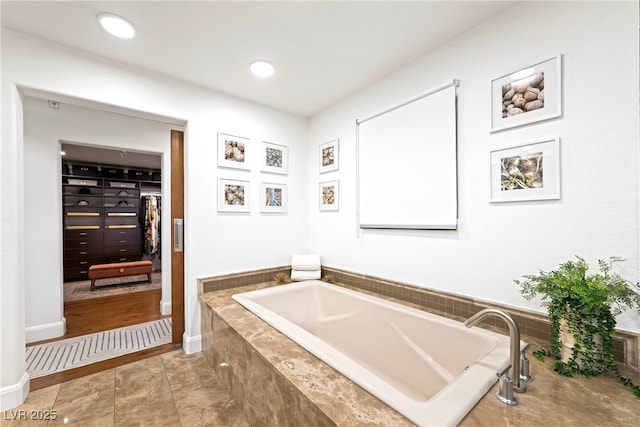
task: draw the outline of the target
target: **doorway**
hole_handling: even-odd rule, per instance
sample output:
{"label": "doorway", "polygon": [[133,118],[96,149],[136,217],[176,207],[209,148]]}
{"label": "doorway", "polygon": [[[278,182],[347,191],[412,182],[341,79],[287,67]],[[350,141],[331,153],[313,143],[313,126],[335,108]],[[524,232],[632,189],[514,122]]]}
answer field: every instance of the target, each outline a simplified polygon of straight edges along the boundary
{"label": "doorway", "polygon": [[[163,318],[160,308],[162,296],[162,156],[157,154],[77,144],[61,141],[63,232],[63,278],[64,316],[66,320],[66,332],[63,339],[154,321]],[[141,261],[148,263],[149,274],[128,274],[116,270],[97,279],[91,279],[91,268],[113,263],[121,266]]]}
{"label": "doorway", "polygon": [[[48,111],[46,98],[54,96],[49,94],[37,97],[25,96],[24,108],[25,172],[25,207],[28,214],[36,214],[31,218],[25,218],[25,252],[37,261],[38,268],[26,268],[27,336],[31,324],[57,325],[42,318],[48,315],[50,319],[62,319],[62,290],[50,286],[52,277],[63,277],[61,250],[63,246],[60,179],[61,165],[59,147],[53,147],[50,140],[60,141],[63,134],[69,142],[92,142],[96,145],[111,148],[116,147],[134,151],[162,153],[162,170],[174,172],[171,163],[171,135],[175,132],[182,138],[182,132],[174,129],[183,127],[174,120],[149,120],[149,114],[126,111],[113,112],[113,108],[103,110],[99,104],[86,105],[84,101],[57,104],[58,110]],[[170,219],[167,214],[167,220],[163,221],[162,230],[166,230],[166,258],[161,273],[162,291],[157,291],[156,299],[147,299],[143,304],[157,315],[176,317],[176,323],[184,325],[183,312],[184,296],[180,301],[160,296],[175,293],[183,295],[183,279],[172,282],[170,252],[171,234]],[[78,371],[70,370],[55,375],[55,379],[40,378],[31,382],[32,390],[121,364],[173,349],[182,339],[183,325],[179,341],[172,340],[171,344],[147,350],[141,354],[131,354],[91,365]],[[132,321],[145,321],[144,316],[138,315],[144,311],[140,304],[136,305],[130,296],[126,300],[134,305],[124,310],[130,313],[138,313]],[[111,318],[107,307],[103,306],[97,312],[103,328],[108,326],[105,320]],[[49,313],[59,297],[61,302],[60,314]],[[81,310],[84,321],[88,319],[87,310]],[[140,133],[149,140],[155,141],[146,145]],[[170,179],[165,192],[170,195]],[[149,130],[149,123],[154,123],[155,130]],[[30,344],[41,340],[27,340]],[[131,131],[140,126],[141,131]],[[157,138],[148,138],[155,133]],[[171,310],[172,306],[180,309]],[[45,253],[46,257],[37,255]]]}

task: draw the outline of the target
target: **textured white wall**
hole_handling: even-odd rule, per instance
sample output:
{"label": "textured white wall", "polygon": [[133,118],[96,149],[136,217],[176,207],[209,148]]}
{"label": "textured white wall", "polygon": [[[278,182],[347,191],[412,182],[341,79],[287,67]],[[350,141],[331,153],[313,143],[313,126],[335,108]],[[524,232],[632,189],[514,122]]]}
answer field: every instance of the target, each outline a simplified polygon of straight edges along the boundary
{"label": "textured white wall", "polygon": [[[548,270],[578,254],[591,261],[616,255],[628,259],[618,270],[631,281],[638,282],[638,125],[638,2],[528,2],[515,6],[311,119],[309,168],[316,173],[310,177],[312,243],[327,265],[500,303],[543,311],[537,303],[524,301],[512,279],[542,270]],[[357,234],[355,192],[355,120],[379,112],[455,78],[460,79],[458,107],[459,227],[457,231],[363,231]],[[564,117],[490,134],[490,80],[559,54],[564,56]],[[489,204],[489,150],[554,136],[561,137],[561,200],[554,201]],[[317,175],[317,145],[340,137],[340,171],[330,174]],[[340,178],[340,212],[319,212],[317,206],[317,181]],[[640,318],[630,311],[618,318],[618,327],[640,332]],[[394,156],[389,160],[401,166],[403,156],[410,156],[399,141],[392,141]],[[410,210],[410,201],[394,200],[407,205]]]}

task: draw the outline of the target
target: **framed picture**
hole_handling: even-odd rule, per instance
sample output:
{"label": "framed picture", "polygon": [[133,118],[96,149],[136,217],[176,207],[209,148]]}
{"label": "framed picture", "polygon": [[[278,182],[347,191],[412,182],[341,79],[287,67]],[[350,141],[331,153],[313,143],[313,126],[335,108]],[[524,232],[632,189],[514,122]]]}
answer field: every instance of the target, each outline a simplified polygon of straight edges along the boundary
{"label": "framed picture", "polygon": [[271,183],[261,182],[260,197],[260,208],[261,212],[287,212],[288,207],[287,188],[286,184]]}
{"label": "framed picture", "polygon": [[267,142],[263,142],[262,147],[262,171],[281,174],[288,174],[288,147],[286,146],[275,144]]}
{"label": "framed picture", "polygon": [[339,139],[335,139],[319,146],[319,172],[322,173],[334,171],[338,170],[339,166]]}
{"label": "framed picture", "polygon": [[219,178],[218,185],[218,212],[250,212],[250,181],[234,180]]}
{"label": "framed picture", "polygon": [[562,115],[562,58],[560,54],[542,62],[525,67],[493,80],[491,84],[491,132],[497,131],[558,117]]}
{"label": "framed picture", "polygon": [[321,211],[335,211],[339,210],[339,180],[331,181],[320,183],[319,188],[319,203]]}
{"label": "framed picture", "polygon": [[490,152],[491,181],[490,194],[491,202],[502,202],[536,200],[560,199],[560,151],[558,138],[550,138],[494,150]]}
{"label": "framed picture", "polygon": [[249,139],[222,133],[218,133],[218,166],[225,167],[250,170],[250,150]]}

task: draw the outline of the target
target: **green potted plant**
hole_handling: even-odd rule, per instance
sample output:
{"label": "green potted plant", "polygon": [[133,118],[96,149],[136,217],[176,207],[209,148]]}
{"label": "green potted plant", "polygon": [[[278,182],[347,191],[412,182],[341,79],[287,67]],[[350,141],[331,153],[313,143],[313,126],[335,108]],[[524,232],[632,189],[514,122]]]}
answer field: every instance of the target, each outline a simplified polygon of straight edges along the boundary
{"label": "green potted plant", "polygon": [[640,294],[634,290],[637,286],[626,280],[613,270],[614,264],[623,260],[617,257],[611,257],[608,261],[598,260],[598,271],[589,271],[589,265],[583,258],[577,257],[576,261],[567,261],[554,270],[547,272],[541,271],[536,275],[525,275],[522,280],[515,280],[523,296],[529,300],[537,296],[541,297],[542,305],[546,306],[551,323],[550,353],[556,360],[553,369],[564,375],[578,373],[587,376],[594,376],[607,369],[614,371],[624,383],[632,388],[636,396],[640,397],[640,389],[628,379],[621,376],[614,362],[612,348],[612,337],[615,332],[616,321],[615,317],[626,308],[637,310],[640,315]]}

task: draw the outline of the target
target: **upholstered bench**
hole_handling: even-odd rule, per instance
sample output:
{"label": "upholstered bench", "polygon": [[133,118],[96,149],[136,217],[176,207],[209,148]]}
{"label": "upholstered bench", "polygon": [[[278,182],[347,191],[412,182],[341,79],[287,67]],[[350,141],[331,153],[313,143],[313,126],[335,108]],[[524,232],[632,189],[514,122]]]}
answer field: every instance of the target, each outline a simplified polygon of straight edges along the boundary
{"label": "upholstered bench", "polygon": [[144,260],[142,261],[138,261],[102,264],[91,265],[88,271],[88,276],[91,281],[90,290],[94,291],[96,279],[120,277],[125,276],[147,274],[148,282],[151,283],[152,262],[148,260]]}

